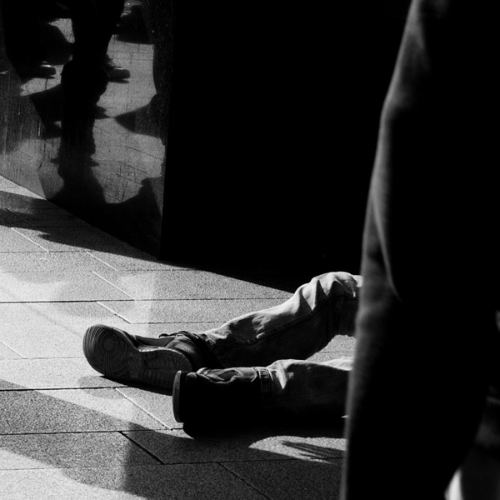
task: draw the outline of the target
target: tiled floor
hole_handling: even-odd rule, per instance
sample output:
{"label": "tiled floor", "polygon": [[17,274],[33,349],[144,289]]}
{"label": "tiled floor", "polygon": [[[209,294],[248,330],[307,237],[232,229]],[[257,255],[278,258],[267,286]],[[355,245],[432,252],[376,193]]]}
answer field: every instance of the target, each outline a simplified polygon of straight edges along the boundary
{"label": "tiled floor", "polygon": [[[170,396],[123,385],[102,378],[86,363],[81,348],[82,335],[89,325],[100,322],[118,326],[134,333],[153,336],[182,329],[198,331],[212,327],[240,313],[282,302],[291,292],[285,287],[264,285],[258,280],[246,281],[224,274],[177,267],[162,263],[92,227],[59,208],[7,180],[0,180],[0,499],[163,499],[230,500],[333,499],[337,496],[344,444],[342,429],[304,428],[254,429],[236,434],[195,438],[186,434],[173,418]],[[351,354],[353,345],[350,339],[335,339],[316,359]]]}

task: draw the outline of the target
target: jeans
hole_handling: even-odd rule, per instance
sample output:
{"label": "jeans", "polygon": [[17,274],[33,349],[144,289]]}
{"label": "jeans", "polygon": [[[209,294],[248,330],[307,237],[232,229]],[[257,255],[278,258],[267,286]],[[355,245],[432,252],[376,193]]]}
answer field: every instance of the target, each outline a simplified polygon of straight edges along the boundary
{"label": "jeans", "polygon": [[261,380],[263,408],[273,411],[284,412],[288,415],[303,416],[321,415],[325,417],[344,414],[348,377],[351,364],[351,358],[335,359],[324,363],[307,361],[307,359],[322,349],[337,335],[353,336],[361,278],[344,272],[331,272],[314,278],[297,289],[293,296],[281,305],[243,315],[228,322],[219,327],[196,335],[204,341],[223,367],[257,367]]}

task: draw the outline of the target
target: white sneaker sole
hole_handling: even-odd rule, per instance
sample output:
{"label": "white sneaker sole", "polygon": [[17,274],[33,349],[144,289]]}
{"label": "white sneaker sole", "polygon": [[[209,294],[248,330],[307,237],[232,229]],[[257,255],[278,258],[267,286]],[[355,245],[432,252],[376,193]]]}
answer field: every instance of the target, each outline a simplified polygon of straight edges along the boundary
{"label": "white sneaker sole", "polygon": [[165,347],[145,346],[137,346],[132,342],[133,337],[122,330],[102,325],[91,326],[86,332],[83,341],[83,350],[89,364],[97,371],[106,377],[122,382],[130,382],[152,386],[164,389],[168,391],[172,390],[175,376],[178,371],[193,371],[190,362],[182,353]]}

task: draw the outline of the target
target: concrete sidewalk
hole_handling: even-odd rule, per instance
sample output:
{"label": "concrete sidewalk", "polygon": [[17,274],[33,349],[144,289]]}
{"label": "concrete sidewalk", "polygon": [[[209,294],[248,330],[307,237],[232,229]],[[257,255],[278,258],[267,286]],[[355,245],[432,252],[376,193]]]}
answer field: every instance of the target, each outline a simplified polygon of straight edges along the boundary
{"label": "concrete sidewalk", "polygon": [[[342,429],[304,428],[261,428],[235,434],[195,438],[187,435],[173,417],[170,396],[122,385],[103,378],[88,365],[81,350],[82,336],[88,326],[99,322],[120,327],[132,333],[153,336],[182,329],[196,331],[215,326],[236,315],[282,302],[291,295],[286,286],[271,286],[223,274],[174,266],[159,262],[95,228],[15,184],[0,177],[0,499],[80,498],[85,499],[163,499],[230,500],[333,499],[337,497],[344,445]],[[353,339],[339,338],[316,356],[319,360],[352,353]]]}

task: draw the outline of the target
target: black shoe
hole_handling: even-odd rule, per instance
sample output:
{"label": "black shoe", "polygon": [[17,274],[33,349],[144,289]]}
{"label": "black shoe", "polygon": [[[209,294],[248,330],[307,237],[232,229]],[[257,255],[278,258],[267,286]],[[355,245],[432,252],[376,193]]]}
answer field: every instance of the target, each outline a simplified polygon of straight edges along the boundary
{"label": "black shoe", "polygon": [[114,63],[111,58],[107,57],[104,64],[104,69],[108,75],[109,81],[119,81],[124,80],[130,78],[131,74],[129,70],[125,68],[119,66]]}
{"label": "black shoe", "polygon": [[175,375],[178,370],[192,371],[193,367],[188,356],[176,347],[183,341],[173,336],[168,336],[155,339],[131,335],[119,329],[101,325],[91,326],[86,332],[83,341],[83,351],[90,365],[97,371],[107,377],[121,382],[148,385],[171,391]]}
{"label": "black shoe", "polygon": [[16,70],[21,78],[38,78],[47,79],[51,78],[55,76],[57,72],[56,68],[45,61],[22,64],[16,66]]}
{"label": "black shoe", "polygon": [[255,423],[263,416],[260,373],[256,368],[243,367],[243,368],[209,369],[204,368],[195,372],[188,373],[180,371],[176,374],[173,386],[173,410],[176,421],[197,430],[205,430],[211,428],[228,428],[244,426]]}

